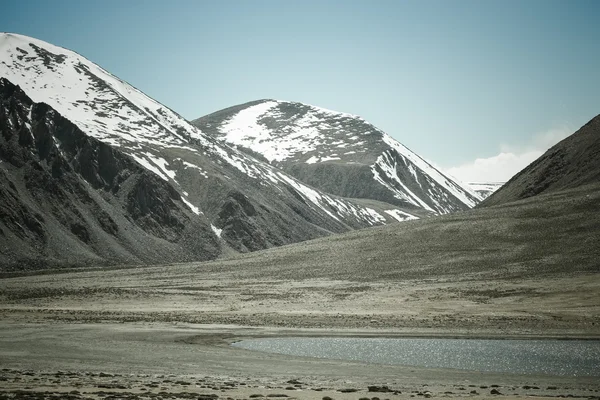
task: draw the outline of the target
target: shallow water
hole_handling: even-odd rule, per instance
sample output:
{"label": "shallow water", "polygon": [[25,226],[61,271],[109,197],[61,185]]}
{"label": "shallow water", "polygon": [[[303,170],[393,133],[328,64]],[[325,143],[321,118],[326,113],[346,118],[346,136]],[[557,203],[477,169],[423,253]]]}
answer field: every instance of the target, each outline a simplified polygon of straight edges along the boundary
{"label": "shallow water", "polygon": [[232,345],[243,349],[299,356],[358,361],[373,363],[435,368],[449,368],[479,371],[525,374],[538,374],[572,376],[600,376],[600,341],[564,340],[510,340],[386,338],[319,338],[292,337],[288,338],[266,338],[243,340]]}

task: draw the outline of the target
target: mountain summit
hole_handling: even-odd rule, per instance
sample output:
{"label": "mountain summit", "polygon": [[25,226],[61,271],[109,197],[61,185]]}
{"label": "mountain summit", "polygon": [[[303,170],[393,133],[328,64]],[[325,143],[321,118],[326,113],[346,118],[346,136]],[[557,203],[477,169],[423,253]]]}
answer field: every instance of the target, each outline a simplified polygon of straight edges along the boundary
{"label": "mountain summit", "polygon": [[1,196],[5,199],[0,222],[0,264],[13,266],[51,264],[166,262],[214,258],[223,253],[253,251],[360,228],[416,218],[391,204],[380,202],[365,203],[324,192],[308,185],[270,164],[236,149],[206,134],[173,111],[76,53],[26,36],[0,33],[0,77],[2,81],[2,95],[0,99],[0,173],[3,184]]}
{"label": "mountain summit", "polygon": [[218,139],[250,154],[259,154],[271,164],[283,170],[301,181],[314,187],[339,196],[382,201],[409,210],[419,210],[433,214],[444,214],[473,207],[481,200],[480,196],[468,186],[453,179],[382,131],[358,116],[329,110],[301,103],[271,100],[260,100],[225,109],[192,121],[194,125]]}
{"label": "mountain summit", "polygon": [[360,118],[297,103],[261,101],[215,113],[192,124],[168,108],[75,52],[21,35],[0,32],[0,170],[2,206],[0,224],[0,265],[18,268],[25,266],[138,263],[157,263],[211,259],[227,253],[253,251],[353,230],[469,208],[477,202],[477,196]]}

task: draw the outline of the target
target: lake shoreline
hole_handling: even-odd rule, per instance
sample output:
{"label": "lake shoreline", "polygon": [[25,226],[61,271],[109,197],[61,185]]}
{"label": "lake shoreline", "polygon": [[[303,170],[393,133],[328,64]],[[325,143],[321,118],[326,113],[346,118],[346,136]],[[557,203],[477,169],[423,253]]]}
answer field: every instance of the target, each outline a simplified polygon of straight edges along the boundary
{"label": "lake shoreline", "polygon": [[[414,397],[448,397],[487,398],[496,396],[495,390],[506,398],[528,396],[544,398],[553,397],[596,398],[600,393],[598,378],[538,375],[527,375],[385,365],[280,355],[236,349],[229,344],[232,340],[257,336],[277,337],[301,332],[269,327],[252,327],[208,325],[204,326],[180,323],[128,323],[74,324],[57,321],[37,324],[2,321],[0,325],[0,351],[3,360],[0,391],[10,398],[29,398],[22,391],[49,398],[52,392],[57,396],[75,391],[73,400],[111,395],[127,399],[179,398],[210,399],[258,399],[286,395],[281,399],[320,400],[327,396],[335,400],[356,400],[360,398],[407,399]],[[383,392],[371,392],[369,387],[385,388]],[[315,335],[314,330],[304,330],[303,335]],[[383,337],[391,332],[379,332],[374,336]],[[331,331],[329,336],[343,333]]]}
{"label": "lake shoreline", "polygon": [[289,336],[276,337],[250,338],[232,343],[234,347],[247,350],[321,359],[332,359],[391,365],[467,370],[479,372],[488,372],[522,374],[544,374],[556,376],[594,376],[600,379],[600,341],[550,340],[542,340],[451,338],[411,338],[332,336],[327,337]]}
{"label": "lake shoreline", "polygon": [[[171,398],[171,393],[182,393],[181,398],[217,395],[219,400],[245,400],[282,394],[298,400],[312,400],[407,399],[420,397],[495,398],[494,389],[507,398],[519,396],[597,398],[600,393],[600,382],[586,377],[561,377],[409,367],[287,356],[234,349],[230,342],[255,337],[317,336],[324,337],[377,337],[559,339],[600,339],[600,274],[500,276],[496,274],[447,274],[438,278],[408,279],[373,275],[373,279],[343,278],[328,264],[315,277],[312,269],[296,268],[290,276],[278,263],[241,264],[235,261],[125,269],[95,270],[0,278],[0,367],[19,372],[3,372],[7,380],[0,380],[0,389],[9,390],[11,399],[21,390],[53,392],[69,389],[81,392],[80,397],[100,398],[99,392],[119,393],[116,397],[146,399]],[[369,392],[369,386],[390,387],[393,392]],[[291,389],[290,381],[302,381],[301,388]]]}

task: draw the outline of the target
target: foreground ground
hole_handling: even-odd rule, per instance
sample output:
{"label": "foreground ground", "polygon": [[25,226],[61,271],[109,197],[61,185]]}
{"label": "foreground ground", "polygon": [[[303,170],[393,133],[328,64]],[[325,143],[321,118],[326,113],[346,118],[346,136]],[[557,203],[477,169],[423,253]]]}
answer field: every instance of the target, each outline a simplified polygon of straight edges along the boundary
{"label": "foreground ground", "polygon": [[0,285],[0,398],[195,398],[244,399],[264,397],[310,399],[388,399],[418,397],[560,397],[599,398],[599,378],[518,375],[380,365],[331,360],[319,360],[246,351],[230,347],[230,342],[244,337],[296,335],[575,338],[600,338],[600,245],[600,189],[591,187],[500,207],[363,231],[208,263],[28,273],[3,273]]}
{"label": "foreground ground", "polygon": [[[598,273],[568,278],[526,279],[509,283],[498,280],[410,280],[399,282],[363,282],[322,279],[281,280],[237,279],[208,265],[184,266],[69,273],[8,278],[2,281],[5,296],[0,315],[0,398],[88,398],[194,398],[245,399],[265,397],[308,399],[400,399],[416,397],[479,398],[509,396],[600,398],[599,378],[532,376],[380,365],[259,353],[233,348],[229,344],[236,339],[261,336],[358,336],[511,337],[561,337],[600,338],[597,301],[600,285]],[[369,392],[369,386],[389,387],[383,392]]]}
{"label": "foreground ground", "polygon": [[[559,377],[505,374],[381,365],[332,360],[321,360],[239,350],[228,345],[234,339],[262,335],[376,335],[375,331],[342,330],[304,330],[207,325],[148,323],[67,324],[60,322],[34,324],[4,323],[0,331],[2,362],[5,368],[0,373],[0,398],[61,398],[67,395],[72,399],[87,398],[119,398],[142,399],[170,398],[241,399],[259,398],[334,399],[404,399],[414,397],[476,398],[533,396],[538,397],[600,398],[600,384],[597,377]],[[393,332],[379,332],[379,336],[393,336]]]}

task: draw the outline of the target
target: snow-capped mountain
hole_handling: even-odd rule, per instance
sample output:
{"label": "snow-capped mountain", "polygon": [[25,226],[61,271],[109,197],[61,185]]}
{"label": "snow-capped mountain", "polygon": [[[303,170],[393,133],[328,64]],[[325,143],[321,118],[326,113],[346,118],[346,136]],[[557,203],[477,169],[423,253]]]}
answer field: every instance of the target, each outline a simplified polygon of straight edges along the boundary
{"label": "snow-capped mountain", "polygon": [[504,185],[504,182],[489,182],[485,183],[481,182],[468,182],[468,185],[477,193],[478,193],[482,200],[488,197]]}
{"label": "snow-capped mountain", "polygon": [[186,261],[216,258],[220,252],[219,242],[213,233],[209,221],[194,214],[172,186],[118,150],[86,134],[45,103],[34,103],[21,89],[4,78],[0,79],[0,267],[27,268],[41,268],[54,265],[152,262],[156,260]]}
{"label": "snow-capped mountain", "polygon": [[[24,204],[46,230],[45,239],[31,246],[40,257],[49,252],[57,232],[66,230],[73,243],[78,241],[86,260],[108,259],[99,249],[104,242],[111,241],[111,248],[120,248],[110,260],[147,260],[138,250],[127,248],[124,232],[129,230],[126,220],[143,227],[148,235],[159,238],[160,246],[155,239],[147,241],[159,249],[175,245],[183,255],[177,257],[152,250],[154,262],[194,258],[199,249],[185,249],[186,245],[202,247],[205,241],[207,258],[224,251],[249,251],[296,242],[347,230],[412,219],[428,214],[416,206],[413,214],[391,202],[350,199],[336,193],[332,194],[304,182],[254,155],[239,150],[205,133],[174,112],[75,52],[21,35],[0,33],[0,76],[3,80],[2,114],[4,123],[0,128],[0,172],[12,192],[6,194]],[[115,221],[117,228],[109,239],[98,232],[83,211],[78,221],[58,216],[60,209],[79,209],[68,195],[62,196],[62,206],[49,209],[43,205],[43,195],[27,183],[26,166],[37,165],[53,185],[62,185],[61,170],[85,187],[89,197],[112,204],[113,211],[123,215]],[[155,235],[171,222],[185,226],[209,226],[210,232],[199,235],[207,240],[194,240],[180,232],[176,235]],[[70,228],[72,224],[88,227],[89,241],[85,242]],[[1,219],[0,230],[12,236],[20,221],[10,227]],[[132,175],[144,182],[151,180],[153,185],[137,186],[126,178]],[[49,118],[37,116],[34,112],[39,107],[48,107]],[[388,166],[382,161],[380,167],[373,167],[383,176]],[[55,221],[62,229],[47,228],[48,221]],[[111,163],[117,158],[134,162]],[[215,241],[221,250],[212,251]],[[134,189],[131,199],[125,194]],[[22,154],[18,159],[10,155]]]}
{"label": "snow-capped mountain", "polygon": [[332,111],[301,103],[271,100],[260,100],[226,109],[192,121],[194,125],[224,142],[253,154],[259,154],[271,164],[289,173],[305,183],[330,193],[349,198],[361,198],[387,202],[409,212],[413,210],[434,214],[443,214],[473,207],[482,199],[472,188],[453,179],[382,131],[358,116]]}

